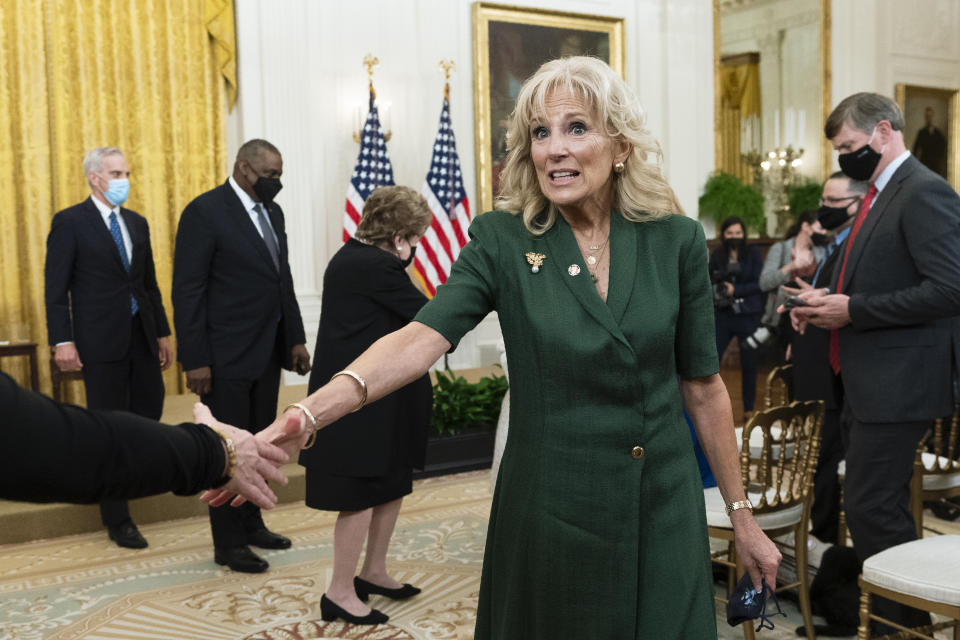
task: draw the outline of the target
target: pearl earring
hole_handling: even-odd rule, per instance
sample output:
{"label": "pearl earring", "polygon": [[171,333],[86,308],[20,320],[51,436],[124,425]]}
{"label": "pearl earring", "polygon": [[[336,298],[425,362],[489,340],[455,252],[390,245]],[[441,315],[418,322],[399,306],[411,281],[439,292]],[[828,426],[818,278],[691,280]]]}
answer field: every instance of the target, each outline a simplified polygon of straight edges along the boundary
{"label": "pearl earring", "polygon": [[613,165],[614,172],[619,174],[624,172],[623,171],[625,170],[625,166],[623,162],[618,162]]}

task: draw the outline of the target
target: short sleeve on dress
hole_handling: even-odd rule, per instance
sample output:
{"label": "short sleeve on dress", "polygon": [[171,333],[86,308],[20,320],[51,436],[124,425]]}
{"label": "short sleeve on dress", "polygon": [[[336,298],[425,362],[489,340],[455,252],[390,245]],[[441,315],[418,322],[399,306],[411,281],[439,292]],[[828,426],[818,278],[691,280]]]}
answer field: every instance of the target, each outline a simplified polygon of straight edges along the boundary
{"label": "short sleeve on dress", "polygon": [[680,250],[680,267],[679,271],[680,303],[676,329],[675,352],[678,373],[685,378],[694,378],[710,376],[720,371],[716,345],[715,322],[711,284],[709,279],[707,249],[703,230],[698,221],[686,219],[690,221],[681,225],[682,232],[688,235]]}
{"label": "short sleeve on dress", "polygon": [[495,308],[497,291],[496,268],[498,252],[497,231],[497,219],[511,214],[503,212],[489,212],[474,219],[469,228],[469,240],[452,266],[451,273],[446,282],[438,288],[435,297],[422,308],[413,320],[433,328],[452,344],[451,351],[455,349],[462,337]]}

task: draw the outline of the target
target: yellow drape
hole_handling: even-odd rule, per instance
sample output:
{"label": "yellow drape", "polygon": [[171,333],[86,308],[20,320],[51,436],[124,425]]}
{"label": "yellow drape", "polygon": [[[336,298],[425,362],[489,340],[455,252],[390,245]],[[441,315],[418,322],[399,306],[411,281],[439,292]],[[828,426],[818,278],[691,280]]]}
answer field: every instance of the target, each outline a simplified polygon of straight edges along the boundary
{"label": "yellow drape", "polygon": [[[150,225],[157,275],[168,317],[173,318],[170,303],[173,245],[179,213],[192,198],[223,180],[226,171],[224,90],[221,76],[223,60],[206,27],[210,17],[203,2],[190,0],[6,0],[0,4],[0,128],[7,142],[0,146],[0,339],[28,339],[40,345],[42,388],[49,392],[48,350],[43,294],[44,282],[45,240],[53,213],[90,196],[81,164],[85,151],[98,146],[117,146],[124,150],[132,173],[130,197],[125,206],[144,214]],[[25,366],[6,358],[0,367],[26,383]],[[164,374],[168,394],[182,391],[176,366]],[[68,391],[68,400],[81,401],[83,389],[75,382]]]}
{"label": "yellow drape", "polygon": [[753,182],[752,169],[741,158],[740,138],[741,132],[741,121],[753,115],[760,116],[761,110],[761,101],[759,79],[759,62],[757,54],[746,54],[723,59],[720,72],[722,92],[721,115],[721,138],[723,146],[721,153],[721,166],[717,169],[736,175],[749,184]]}

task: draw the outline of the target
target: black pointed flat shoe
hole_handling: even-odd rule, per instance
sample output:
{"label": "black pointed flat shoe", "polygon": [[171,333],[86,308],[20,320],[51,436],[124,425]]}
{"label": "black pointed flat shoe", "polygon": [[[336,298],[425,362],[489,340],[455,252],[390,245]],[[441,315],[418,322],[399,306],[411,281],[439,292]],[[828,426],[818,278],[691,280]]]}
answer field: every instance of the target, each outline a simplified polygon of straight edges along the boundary
{"label": "black pointed flat shoe", "polygon": [[324,621],[329,622],[339,618],[350,624],[363,625],[374,625],[388,622],[389,616],[376,609],[372,609],[370,613],[365,616],[356,616],[348,612],[328,598],[324,593],[320,600],[321,617]]}
{"label": "black pointed flat shoe", "polygon": [[380,586],[357,577],[354,577],[354,586],[358,597],[363,601],[366,602],[371,594],[382,595],[395,600],[400,600],[408,598],[421,593],[421,589],[406,582],[401,588],[391,589]]}

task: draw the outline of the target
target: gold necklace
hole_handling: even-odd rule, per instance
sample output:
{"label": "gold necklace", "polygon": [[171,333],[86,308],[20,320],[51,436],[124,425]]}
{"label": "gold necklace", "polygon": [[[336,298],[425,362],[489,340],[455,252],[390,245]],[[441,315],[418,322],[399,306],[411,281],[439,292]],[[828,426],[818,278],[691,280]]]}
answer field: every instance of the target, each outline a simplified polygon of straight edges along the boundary
{"label": "gold necklace", "polygon": [[602,251],[597,257],[591,256],[587,257],[588,268],[592,281],[596,284],[598,281],[599,265],[595,270],[591,270],[590,267],[598,264],[598,263],[603,257],[606,252],[607,242],[602,245]]}
{"label": "gold necklace", "polygon": [[598,251],[602,252],[598,256],[590,255],[586,255],[585,258],[586,262],[590,265],[596,265],[601,258],[609,242],[609,231],[603,243],[598,245],[586,245],[592,251]]}

